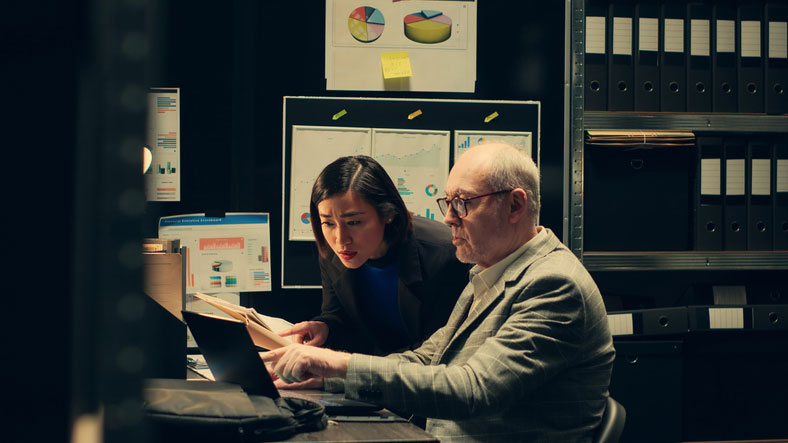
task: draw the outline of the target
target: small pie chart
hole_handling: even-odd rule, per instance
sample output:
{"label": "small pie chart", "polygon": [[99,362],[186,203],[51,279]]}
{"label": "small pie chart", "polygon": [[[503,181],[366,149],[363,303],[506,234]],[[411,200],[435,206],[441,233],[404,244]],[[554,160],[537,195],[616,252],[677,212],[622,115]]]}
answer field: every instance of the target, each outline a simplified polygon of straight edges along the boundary
{"label": "small pie chart", "polygon": [[364,43],[369,43],[373,42],[379,38],[383,32],[385,25],[385,20],[383,14],[376,8],[368,6],[361,6],[352,11],[348,19],[348,29],[352,36],[358,41]]}
{"label": "small pie chart", "polygon": [[405,34],[407,38],[415,42],[430,44],[439,43],[447,40],[451,37],[452,22],[451,18],[439,11],[429,10],[424,10],[407,15],[404,19]]}
{"label": "small pie chart", "polygon": [[304,224],[310,224],[310,216],[309,212],[306,212],[301,215],[301,222]]}

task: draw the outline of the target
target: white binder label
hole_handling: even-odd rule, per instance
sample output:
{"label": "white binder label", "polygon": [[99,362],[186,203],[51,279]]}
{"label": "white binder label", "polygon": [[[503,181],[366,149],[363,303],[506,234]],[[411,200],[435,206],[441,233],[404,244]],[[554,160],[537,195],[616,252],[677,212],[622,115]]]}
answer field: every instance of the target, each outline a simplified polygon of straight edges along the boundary
{"label": "white binder label", "polygon": [[788,58],[788,22],[769,22],[769,39],[768,58]]}
{"label": "white binder label", "polygon": [[664,19],[664,37],[665,41],[664,43],[665,47],[664,48],[665,52],[684,52],[684,19]]}
{"label": "white binder label", "polygon": [[744,316],[742,308],[709,308],[708,311],[710,329],[742,329],[744,326],[743,318]]}
{"label": "white binder label", "polygon": [[788,160],[784,159],[777,159],[776,186],[776,192],[788,192]]}
{"label": "white binder label", "polygon": [[632,314],[630,313],[625,313],[621,314],[608,314],[607,316],[609,324],[609,328],[612,335],[633,335],[634,333]]}
{"label": "white binder label", "polygon": [[639,50],[644,51],[658,51],[658,18],[639,18]]}
{"label": "white binder label", "polygon": [[741,57],[761,57],[761,36],[760,21],[741,21]]}
{"label": "white binder label", "polygon": [[770,195],[771,179],[770,175],[771,163],[770,159],[752,159],[752,176],[751,191],[752,195]]}
{"label": "white binder label", "polygon": [[721,195],[721,176],[720,165],[721,167],[720,159],[716,158],[703,158],[701,161],[701,186],[700,191],[702,195]]}
{"label": "white binder label", "polygon": [[632,55],[632,18],[628,17],[613,17],[613,54],[618,55]]}
{"label": "white binder label", "polygon": [[745,195],[745,164],[744,159],[728,159],[726,162],[726,195]]}
{"label": "white binder label", "polygon": [[605,54],[605,17],[595,16],[586,17],[586,53],[593,54]]}
{"label": "white binder label", "polygon": [[733,20],[717,20],[716,51],[721,53],[724,52],[731,53],[735,52],[735,24]]}
{"label": "white binder label", "polygon": [[710,56],[710,21],[703,19],[692,19],[690,22],[690,55],[695,56]]}

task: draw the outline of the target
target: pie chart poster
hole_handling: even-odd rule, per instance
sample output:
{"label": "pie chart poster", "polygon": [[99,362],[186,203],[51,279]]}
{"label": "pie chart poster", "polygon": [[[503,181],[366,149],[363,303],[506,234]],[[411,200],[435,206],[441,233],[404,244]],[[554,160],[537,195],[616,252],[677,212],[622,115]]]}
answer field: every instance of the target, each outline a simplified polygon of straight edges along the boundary
{"label": "pie chart poster", "polygon": [[[379,90],[457,92],[474,92],[476,77],[476,1],[417,1],[395,2],[388,0],[326,0],[326,53],[325,61],[326,89],[331,90]],[[408,77],[384,79],[380,55],[392,52],[407,52],[412,74]]]}

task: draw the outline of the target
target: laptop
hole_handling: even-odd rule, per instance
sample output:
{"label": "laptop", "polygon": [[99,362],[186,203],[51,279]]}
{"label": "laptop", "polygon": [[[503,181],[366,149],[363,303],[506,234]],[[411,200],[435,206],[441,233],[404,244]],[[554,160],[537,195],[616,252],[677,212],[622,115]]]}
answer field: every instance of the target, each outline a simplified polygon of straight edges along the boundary
{"label": "laptop", "polygon": [[345,398],[343,393],[329,393],[321,391],[313,391],[277,389],[244,324],[240,321],[184,310],[183,317],[200,351],[203,355],[216,381],[238,384],[249,394],[266,396],[271,398],[290,397],[306,399],[322,404],[328,415],[370,415],[382,409],[379,405]]}

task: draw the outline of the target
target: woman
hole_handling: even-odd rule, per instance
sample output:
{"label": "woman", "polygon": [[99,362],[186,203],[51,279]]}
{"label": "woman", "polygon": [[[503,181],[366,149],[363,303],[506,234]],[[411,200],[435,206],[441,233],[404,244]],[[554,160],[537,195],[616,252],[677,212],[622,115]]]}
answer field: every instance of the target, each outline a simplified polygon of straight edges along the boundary
{"label": "woman", "polygon": [[311,222],[318,249],[323,291],[322,313],[311,321],[299,323],[280,335],[292,335],[295,342],[347,351],[381,355],[415,347],[445,323],[458,297],[468,282],[469,267],[456,259],[450,229],[442,223],[411,215],[393,183],[381,165],[368,156],[351,156],[338,159],[324,168],[313,185],[310,206]]}

